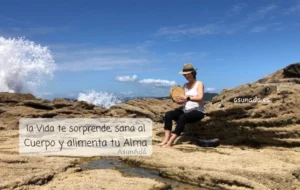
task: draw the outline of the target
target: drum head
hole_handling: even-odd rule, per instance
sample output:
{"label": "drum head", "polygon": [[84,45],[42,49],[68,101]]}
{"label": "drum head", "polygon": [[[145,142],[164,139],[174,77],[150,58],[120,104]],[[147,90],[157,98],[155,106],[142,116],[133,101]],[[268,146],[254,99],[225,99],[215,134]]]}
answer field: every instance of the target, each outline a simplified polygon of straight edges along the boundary
{"label": "drum head", "polygon": [[170,91],[170,96],[173,101],[173,102],[177,102],[178,101],[178,97],[177,96],[185,95],[185,91],[183,87],[178,86],[174,86]]}

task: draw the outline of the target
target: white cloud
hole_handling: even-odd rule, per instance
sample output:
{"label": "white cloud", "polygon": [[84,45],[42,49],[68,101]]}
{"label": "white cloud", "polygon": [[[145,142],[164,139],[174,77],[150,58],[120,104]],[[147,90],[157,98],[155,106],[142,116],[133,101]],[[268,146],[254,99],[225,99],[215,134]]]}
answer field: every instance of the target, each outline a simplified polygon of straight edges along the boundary
{"label": "white cloud", "polygon": [[210,54],[207,52],[185,52],[181,53],[175,52],[170,52],[166,54],[167,56],[167,61],[172,62],[191,62],[195,61],[200,62],[206,57]]}
{"label": "white cloud", "polygon": [[216,88],[208,87],[209,88],[205,88],[205,92],[211,92],[209,93],[216,92]]}
{"label": "white cloud", "polygon": [[[225,21],[224,20],[223,31],[228,34],[232,34],[237,32],[245,30],[249,31],[249,29],[248,29],[251,24],[256,23],[260,21],[265,19],[269,13],[273,11],[279,6],[272,4],[271,5],[265,6],[264,6],[253,12],[251,12],[244,18],[239,22],[232,24],[227,24],[227,26]],[[270,26],[261,25],[263,26],[257,26],[253,28],[252,28],[251,32],[260,32],[265,30]],[[273,13],[273,15],[271,15],[271,20],[275,20],[273,19],[276,18]]]}
{"label": "white cloud", "polygon": [[300,13],[300,0],[298,0],[296,5],[293,6],[287,9],[287,10],[283,13],[287,15],[291,14]]}
{"label": "white cloud", "polygon": [[124,92],[120,92],[121,94],[126,95],[133,95],[133,92],[131,91],[126,91]]}
{"label": "white cloud", "polygon": [[284,30],[284,27],[280,27],[273,29],[276,31],[280,31]]}
{"label": "white cloud", "polygon": [[218,33],[218,28],[216,25],[212,24],[207,24],[209,25],[199,26],[195,26],[181,25],[170,27],[164,27],[155,32],[155,35],[160,36],[168,36],[168,38],[174,40],[174,39],[178,40],[178,36],[187,35],[209,35]]}
{"label": "white cloud", "polygon": [[181,41],[179,37],[180,36],[167,36],[166,39],[170,42],[177,42]]}
{"label": "white cloud", "polygon": [[42,98],[54,97],[54,94],[51,92],[38,92],[37,91],[36,96]]}
{"label": "white cloud", "polygon": [[177,84],[176,83],[175,81],[164,80],[158,79],[144,79],[139,81],[140,84],[152,86],[157,87],[171,87]]}
{"label": "white cloud", "polygon": [[[172,41],[180,41],[180,37],[185,36],[200,36],[220,34],[232,34],[237,32],[243,30],[247,29],[250,25],[250,24],[266,18],[268,14],[277,9],[279,7],[274,4],[270,4],[262,7],[257,10],[252,12],[245,17],[240,19],[239,18],[240,22],[233,23],[231,22],[229,23],[233,16],[236,16],[248,5],[240,3],[235,5],[226,13],[224,17],[219,18],[219,20],[215,22],[208,23],[201,25],[179,25],[175,26],[163,27],[159,29],[155,32],[155,36],[165,36],[167,40]],[[266,28],[259,27],[261,28],[254,29],[253,32],[262,31]]]}
{"label": "white cloud", "polygon": [[115,80],[123,82],[133,82],[137,81],[138,78],[137,75],[132,75],[134,76],[117,76]]}
{"label": "white cloud", "polygon": [[[258,33],[268,30],[266,29],[270,29],[272,27],[281,25],[281,23],[269,23],[271,24],[267,24],[262,26],[256,26],[249,32],[254,33]],[[275,30],[279,27],[277,27],[273,30]]]}
{"label": "white cloud", "polygon": [[142,66],[142,65],[150,63],[150,61],[146,59],[142,59],[126,57],[102,57],[104,58],[98,57],[94,57],[92,58],[84,58],[80,60],[78,60],[63,62],[60,64],[58,64],[58,69],[56,70],[65,71],[79,71],[96,70],[101,71],[106,70],[119,69],[127,69],[133,66],[133,65],[138,66]]}
{"label": "white cloud", "polygon": [[21,27],[17,26],[19,27],[1,28],[0,31],[0,35],[7,37],[21,37],[19,36],[29,37],[43,35],[54,33],[63,32],[68,30],[68,27],[53,27],[47,26],[29,27]]}
{"label": "white cloud", "polygon": [[267,30],[268,27],[266,26],[257,26],[255,27],[249,32],[253,33],[257,33],[262,32],[266,30]]}
{"label": "white cloud", "polygon": [[264,7],[258,10],[257,13],[260,14],[264,15],[268,12],[273,10],[277,8],[277,5],[271,5]]}
{"label": "white cloud", "polygon": [[262,19],[264,19],[267,14],[272,11],[276,9],[277,7],[277,5],[271,4],[273,5],[264,6],[266,7],[261,7],[260,9],[253,13],[249,15],[248,16],[248,21],[254,21]]}
{"label": "white cloud", "polygon": [[8,17],[3,15],[0,15],[0,18],[7,22],[14,24],[20,24],[18,25],[22,24],[20,25],[25,24],[30,24],[30,22],[28,21],[16,19],[12,17]]}
{"label": "white cloud", "polygon": [[246,5],[245,3],[241,3],[234,5],[231,11],[234,13],[241,12],[244,8]]}
{"label": "white cloud", "polygon": [[126,70],[133,67],[137,70],[149,64],[157,61],[148,57],[152,54],[147,51],[147,49],[151,44],[152,42],[147,41],[147,42],[133,46],[106,47],[100,47],[92,48],[87,44],[49,44],[55,60],[57,64],[57,70],[62,71],[77,71],[100,70]]}

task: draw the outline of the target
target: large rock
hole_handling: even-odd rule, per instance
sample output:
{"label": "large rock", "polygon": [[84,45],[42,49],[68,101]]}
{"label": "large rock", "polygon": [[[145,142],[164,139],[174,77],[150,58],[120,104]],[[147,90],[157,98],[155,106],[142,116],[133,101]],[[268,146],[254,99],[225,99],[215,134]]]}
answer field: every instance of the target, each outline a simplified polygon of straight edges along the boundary
{"label": "large rock", "polygon": [[6,92],[1,92],[0,95],[0,103],[16,103],[21,102],[25,100],[35,100],[36,98],[31,94],[12,93]]}
{"label": "large rock", "polygon": [[[153,145],[153,154],[149,157],[122,157],[123,160],[131,164],[158,170],[160,175],[180,181],[199,186],[226,189],[300,189],[300,183],[300,151],[298,147],[288,148],[278,146],[298,146],[300,130],[298,101],[297,96],[300,90],[297,75],[298,63],[294,67],[290,67],[284,70],[280,70],[253,83],[244,84],[232,89],[225,89],[210,102],[205,105],[209,115],[200,122],[186,126],[183,138],[190,139],[194,137],[221,138],[221,146],[214,148],[202,148],[191,145],[176,145],[172,148],[164,148]],[[110,187],[109,182],[100,187],[99,181],[116,179],[131,189],[135,187],[140,188],[165,188],[163,184],[150,180],[146,180],[122,176],[117,172],[111,170],[79,172],[68,172],[70,167],[74,167],[77,162],[76,158],[52,157],[19,157],[18,142],[18,130],[8,130],[12,129],[18,129],[18,120],[23,117],[119,117],[147,117],[153,120],[162,122],[163,115],[166,111],[179,107],[169,99],[163,100],[150,99],[132,100],[108,109],[83,102],[66,102],[62,100],[44,101],[30,96],[14,95],[0,92],[0,98],[9,96],[12,100],[2,98],[1,102],[0,119],[0,164],[2,168],[0,175],[0,189],[23,189],[78,188],[95,188]],[[248,98],[256,96],[262,98],[269,98],[270,102],[254,102],[234,103],[235,98]],[[278,145],[270,147],[252,148],[245,146],[231,146],[242,143],[249,143],[269,145]],[[153,127],[154,131],[163,129],[163,123]],[[119,188],[120,183],[114,183],[115,187]],[[52,107],[46,110],[44,105]]]}
{"label": "large rock", "polygon": [[46,189],[44,190],[53,189],[83,189],[88,190],[103,189],[112,190],[116,189],[129,190],[135,189],[152,190],[161,190],[168,189],[168,186],[162,182],[158,182],[152,179],[149,179],[137,177],[128,177],[124,176],[121,172],[114,170],[109,169],[103,170],[97,170],[83,171],[83,172],[74,170],[76,171],[70,169],[66,172],[62,173],[58,175],[49,183],[43,186],[28,186],[21,189],[35,189],[39,190]]}
{"label": "large rock", "polygon": [[78,159],[73,158],[51,157],[44,157],[32,156],[28,157],[19,155],[18,145],[19,137],[17,130],[10,131],[9,129],[5,131],[0,131],[0,164],[1,168],[0,177],[0,189],[15,189],[24,186],[33,184],[40,185],[44,184],[51,180],[55,175],[66,170],[67,168],[72,167],[76,164]]}
{"label": "large rock", "polygon": [[[184,135],[190,137],[219,138],[225,144],[231,144],[250,143],[254,145],[260,144],[271,145],[300,146],[300,101],[298,97],[300,93],[300,86],[299,84],[300,78],[289,78],[296,77],[285,70],[292,68],[290,66],[271,74],[255,82],[238,86],[232,89],[225,89],[218,95],[213,98],[205,107],[209,115],[200,122],[187,125]],[[250,98],[260,98],[261,102],[250,102],[245,100]],[[300,63],[291,65],[296,67],[300,67]]]}
{"label": "large rock", "polygon": [[38,109],[48,110],[52,110],[54,109],[53,106],[50,102],[51,101],[44,100],[38,99],[40,100],[25,100],[23,101],[23,105]]}
{"label": "large rock", "polygon": [[[134,117],[146,117],[151,119],[156,122],[163,122],[163,117],[165,113],[166,112],[172,109],[178,108],[180,106],[179,105],[175,103],[170,99],[165,99],[161,100],[150,98],[147,98],[143,99],[139,99],[131,100],[125,103],[116,105],[111,107],[109,112],[106,114],[111,115],[117,115],[115,114],[115,110],[119,110],[116,112],[120,113],[120,116],[123,117],[134,114],[137,115]],[[120,110],[125,110],[123,111]]]}
{"label": "large rock", "polygon": [[0,110],[0,129],[18,129],[18,123],[19,119],[24,118],[88,118],[111,117],[117,117],[115,118],[125,117],[129,118],[144,117],[149,118],[156,122],[162,122],[162,119],[165,112],[171,109],[178,107],[179,106],[169,99],[160,100],[148,98],[131,100],[124,103],[113,106],[109,109],[83,101],[70,101],[58,98],[52,101],[35,98],[35,97],[29,94],[0,93],[0,100],[3,104]]}
{"label": "large rock", "polygon": [[90,110],[94,109],[95,105],[93,104],[87,103],[89,102],[81,101],[77,101],[73,104],[73,108],[77,110],[86,109],[86,110]]}
{"label": "large rock", "polygon": [[[86,102],[75,102],[65,101],[62,99],[55,99],[54,101],[50,101],[41,99],[30,99],[30,95],[23,96],[19,94],[16,95],[4,93],[0,93],[0,97],[6,97],[6,99],[1,99],[6,102],[0,109],[0,130],[7,129],[18,129],[19,119],[24,118],[73,118],[78,117],[83,118],[98,117],[102,117],[107,111],[106,109]],[[11,96],[12,101],[8,100]]]}
{"label": "large rock", "polygon": [[300,157],[299,148],[289,149],[291,148],[282,148],[278,149],[270,148],[265,148],[257,149],[245,147],[221,146],[217,148],[208,148],[196,147],[192,145],[178,145],[173,148],[168,148],[153,146],[153,153],[150,158],[143,156],[134,156],[120,157],[127,163],[141,166],[146,168],[158,170],[161,176],[198,186],[205,187],[209,189],[240,190],[269,190],[273,189],[284,190],[288,189],[293,190],[300,189]]}
{"label": "large rock", "polygon": [[65,99],[61,98],[55,98],[53,101],[53,106],[56,108],[61,108],[65,107],[72,106],[72,103],[69,101]]}

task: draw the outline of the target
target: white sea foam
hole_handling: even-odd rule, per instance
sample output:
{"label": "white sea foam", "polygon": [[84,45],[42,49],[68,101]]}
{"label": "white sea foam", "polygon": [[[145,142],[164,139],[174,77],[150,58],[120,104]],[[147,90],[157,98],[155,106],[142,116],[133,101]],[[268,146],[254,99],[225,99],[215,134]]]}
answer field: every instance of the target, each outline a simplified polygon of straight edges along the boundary
{"label": "white sea foam", "polygon": [[0,36],[0,92],[34,93],[36,89],[36,87],[42,84],[47,80],[53,78],[54,74],[53,73],[55,69],[55,63],[49,49],[26,39],[22,38],[13,38],[7,39]]}
{"label": "white sea foam", "polygon": [[77,99],[80,101],[85,101],[96,105],[106,107],[104,108],[109,108],[114,105],[119,104],[123,102],[122,98],[112,93],[104,92],[97,92],[93,90],[89,91],[80,93],[79,94]]}

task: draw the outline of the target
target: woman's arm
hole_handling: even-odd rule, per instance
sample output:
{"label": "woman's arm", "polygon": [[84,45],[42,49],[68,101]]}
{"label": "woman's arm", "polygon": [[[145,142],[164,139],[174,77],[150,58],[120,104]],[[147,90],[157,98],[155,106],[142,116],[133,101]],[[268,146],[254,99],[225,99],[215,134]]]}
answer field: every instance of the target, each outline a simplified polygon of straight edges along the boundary
{"label": "woman's arm", "polygon": [[203,83],[199,81],[198,88],[198,95],[193,97],[190,97],[190,101],[197,102],[201,102],[204,96],[204,87]]}
{"label": "woman's arm", "polygon": [[[198,88],[198,95],[196,96],[190,97],[190,100],[189,101],[197,102],[201,102],[204,96],[204,88],[203,83],[199,81]],[[184,96],[180,96],[180,98],[179,102],[181,103],[185,103],[187,101],[187,97],[189,96],[182,95]]]}

